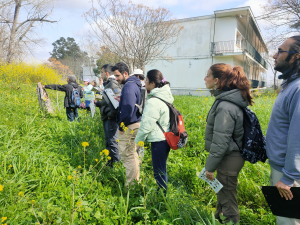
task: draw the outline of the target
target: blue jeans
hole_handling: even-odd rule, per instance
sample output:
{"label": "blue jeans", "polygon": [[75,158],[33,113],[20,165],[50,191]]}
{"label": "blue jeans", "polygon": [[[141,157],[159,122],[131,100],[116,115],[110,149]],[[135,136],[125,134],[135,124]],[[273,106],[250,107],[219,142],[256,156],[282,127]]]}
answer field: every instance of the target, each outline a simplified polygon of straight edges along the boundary
{"label": "blue jeans", "polygon": [[116,162],[120,161],[120,157],[119,152],[118,143],[116,142],[118,137],[118,125],[116,121],[114,120],[109,119],[103,121],[103,126],[105,135],[106,147],[109,151],[109,156],[110,156],[112,160],[111,162]]}
{"label": "blue jeans", "polygon": [[153,142],[151,143],[152,161],[153,165],[154,177],[155,178],[158,185],[158,191],[161,187],[162,188],[164,189],[164,193],[166,194],[167,188],[167,159],[170,151],[170,147],[167,142],[166,140],[158,142]]}
{"label": "blue jeans", "polygon": [[66,107],[66,109],[67,119],[71,122],[75,120],[76,117],[78,122],[79,121],[78,116],[78,108]]}

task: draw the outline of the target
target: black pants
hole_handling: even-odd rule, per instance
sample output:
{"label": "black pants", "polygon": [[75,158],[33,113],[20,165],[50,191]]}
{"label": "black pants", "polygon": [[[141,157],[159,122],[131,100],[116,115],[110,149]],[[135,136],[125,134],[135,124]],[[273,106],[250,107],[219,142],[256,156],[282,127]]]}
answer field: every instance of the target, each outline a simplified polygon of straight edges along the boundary
{"label": "black pants", "polygon": [[119,152],[117,140],[118,136],[118,125],[116,121],[114,120],[109,119],[103,121],[103,126],[105,135],[106,147],[109,151],[109,156],[110,156],[112,161],[110,162],[116,162],[120,161],[120,157]]}
{"label": "black pants", "polygon": [[67,119],[71,122],[75,120],[76,117],[78,122],[79,121],[78,116],[78,108],[66,107],[66,109]]}
{"label": "black pants", "polygon": [[170,151],[170,147],[167,142],[166,140],[158,142],[153,142],[151,143],[152,161],[153,165],[154,177],[159,187],[158,190],[162,188],[164,189],[164,193],[166,193],[167,189],[167,159]]}

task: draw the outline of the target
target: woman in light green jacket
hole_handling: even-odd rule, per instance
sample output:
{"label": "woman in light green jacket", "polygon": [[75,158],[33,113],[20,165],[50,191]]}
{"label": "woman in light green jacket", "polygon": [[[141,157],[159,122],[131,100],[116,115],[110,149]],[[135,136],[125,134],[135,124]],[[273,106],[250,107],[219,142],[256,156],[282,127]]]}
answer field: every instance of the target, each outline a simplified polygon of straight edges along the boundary
{"label": "woman in light green jacket", "polygon": [[170,132],[170,115],[169,108],[162,100],[172,104],[174,100],[170,88],[170,83],[166,81],[162,74],[159,70],[150,70],[147,74],[145,85],[145,88],[150,92],[147,97],[147,101],[144,110],[139,130],[135,139],[136,144],[137,143],[146,141],[151,143],[152,163],[153,163],[154,177],[158,185],[158,189],[163,188],[165,194],[167,189],[167,160],[170,148],[163,133],[156,123],[158,122],[166,132]]}

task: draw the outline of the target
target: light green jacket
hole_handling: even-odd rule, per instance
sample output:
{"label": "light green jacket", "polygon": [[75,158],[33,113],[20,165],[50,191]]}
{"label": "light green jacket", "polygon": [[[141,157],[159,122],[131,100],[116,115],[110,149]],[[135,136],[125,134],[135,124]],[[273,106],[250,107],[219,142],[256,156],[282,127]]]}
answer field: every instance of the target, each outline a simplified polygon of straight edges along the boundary
{"label": "light green jacket", "polygon": [[143,142],[147,141],[148,142],[157,142],[165,140],[165,136],[156,123],[157,120],[167,133],[170,129],[170,121],[169,108],[164,102],[159,99],[150,97],[155,96],[160,98],[169,103],[172,104],[174,100],[169,85],[166,85],[160,88],[155,88],[149,93],[147,97],[147,101],[144,109],[141,122],[140,127],[136,136],[135,141],[137,143],[141,141]]}
{"label": "light green jacket", "polygon": [[90,85],[86,86],[83,88],[84,100],[86,101],[90,101],[95,99],[95,93],[92,91],[90,91],[94,88],[93,87],[90,83]]}

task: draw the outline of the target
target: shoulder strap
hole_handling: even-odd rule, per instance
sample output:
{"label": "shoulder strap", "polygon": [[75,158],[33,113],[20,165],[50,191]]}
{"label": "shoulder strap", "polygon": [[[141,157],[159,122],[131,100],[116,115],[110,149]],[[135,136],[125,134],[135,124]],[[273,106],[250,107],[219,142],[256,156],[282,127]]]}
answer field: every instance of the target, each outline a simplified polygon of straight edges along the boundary
{"label": "shoulder strap", "polygon": [[[155,96],[153,96],[149,98],[156,98],[160,100],[165,103],[169,108],[170,106],[168,105],[170,104],[160,98]],[[165,133],[164,129],[162,127],[157,120],[156,123],[163,133]]]}

